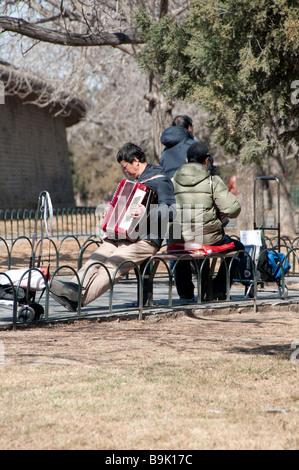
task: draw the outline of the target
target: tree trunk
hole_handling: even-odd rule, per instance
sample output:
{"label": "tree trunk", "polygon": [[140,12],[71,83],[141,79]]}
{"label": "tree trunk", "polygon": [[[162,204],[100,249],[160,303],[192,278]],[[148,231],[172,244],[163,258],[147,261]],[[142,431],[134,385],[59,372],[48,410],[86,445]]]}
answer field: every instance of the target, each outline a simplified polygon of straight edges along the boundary
{"label": "tree trunk", "polygon": [[149,92],[145,96],[145,98],[148,102],[148,106],[147,111],[151,114],[153,126],[154,157],[153,158],[155,163],[159,163],[161,155],[163,149],[160,140],[161,135],[164,129],[170,126],[172,121],[172,114],[173,103],[168,102],[165,97],[160,91],[161,87],[161,74],[156,74],[150,73],[149,78]]}
{"label": "tree trunk", "polygon": [[244,165],[237,161],[236,165],[237,187],[237,198],[241,205],[241,212],[236,221],[236,231],[238,235],[240,230],[254,230],[254,218],[257,226],[263,225],[264,202],[263,197],[263,190],[261,185],[256,185],[256,210],[254,215],[254,182],[256,177],[261,176],[262,172],[261,167],[255,164],[248,165]]}

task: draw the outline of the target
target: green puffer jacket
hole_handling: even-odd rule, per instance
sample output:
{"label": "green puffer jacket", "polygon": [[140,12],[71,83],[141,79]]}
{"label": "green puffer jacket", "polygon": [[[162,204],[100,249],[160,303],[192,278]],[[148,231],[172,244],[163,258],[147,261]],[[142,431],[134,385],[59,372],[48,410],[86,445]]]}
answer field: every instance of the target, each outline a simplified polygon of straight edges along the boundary
{"label": "green puffer jacket", "polygon": [[177,216],[175,221],[170,228],[169,234],[170,242],[200,243],[206,245],[212,245],[220,241],[223,236],[223,228],[222,223],[217,214],[215,203],[220,213],[229,218],[234,218],[239,215],[241,208],[239,203],[235,196],[229,192],[225,184],[219,176],[212,176],[212,184],[209,170],[204,165],[197,163],[187,163],[179,168],[176,172],[173,178],[174,190],[177,208]]}

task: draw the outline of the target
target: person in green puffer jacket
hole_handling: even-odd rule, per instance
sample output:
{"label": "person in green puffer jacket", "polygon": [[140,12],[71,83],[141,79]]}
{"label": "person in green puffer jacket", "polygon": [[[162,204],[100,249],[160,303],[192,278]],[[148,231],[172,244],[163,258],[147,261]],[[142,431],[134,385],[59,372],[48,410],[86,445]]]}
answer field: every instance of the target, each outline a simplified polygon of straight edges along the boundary
{"label": "person in green puffer jacket", "polygon": [[[173,179],[174,191],[176,201],[177,215],[175,222],[170,226],[170,243],[195,243],[218,246],[233,242],[236,250],[244,250],[243,244],[236,240],[230,238],[224,231],[223,220],[229,218],[236,218],[242,209],[235,195],[229,192],[227,187],[221,178],[217,175],[211,176],[209,169],[211,162],[211,158],[208,147],[204,143],[196,142],[189,147],[187,154],[187,163],[179,168],[174,175]],[[190,263],[182,261],[177,264],[176,282],[178,291],[184,286],[185,295],[189,297],[194,296],[194,288]],[[213,299],[224,299],[226,295],[226,271],[224,266],[221,266],[213,283]],[[237,260],[231,271],[231,279],[233,279],[237,264]],[[204,284],[202,288],[204,292],[206,288]]]}

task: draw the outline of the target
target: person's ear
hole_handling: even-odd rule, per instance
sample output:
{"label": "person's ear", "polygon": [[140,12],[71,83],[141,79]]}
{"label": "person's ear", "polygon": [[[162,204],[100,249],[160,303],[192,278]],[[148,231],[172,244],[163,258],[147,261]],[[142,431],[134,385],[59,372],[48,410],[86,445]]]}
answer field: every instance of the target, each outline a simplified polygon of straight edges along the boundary
{"label": "person's ear", "polygon": [[205,161],[204,162],[204,166],[206,166],[208,168],[210,165],[210,157],[206,157]]}

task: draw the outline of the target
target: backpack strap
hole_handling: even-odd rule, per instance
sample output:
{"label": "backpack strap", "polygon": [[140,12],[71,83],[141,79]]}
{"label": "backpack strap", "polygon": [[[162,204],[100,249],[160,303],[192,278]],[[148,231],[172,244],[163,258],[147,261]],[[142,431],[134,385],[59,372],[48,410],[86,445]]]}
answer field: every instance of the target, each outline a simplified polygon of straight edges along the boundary
{"label": "backpack strap", "polygon": [[215,201],[214,198],[214,192],[213,181],[213,177],[214,176],[210,175],[210,185],[212,198],[214,206],[216,207]]}
{"label": "backpack strap", "polygon": [[217,218],[221,221],[222,225],[222,230],[224,235],[224,227],[228,224],[229,220],[229,218],[228,217],[222,218],[220,214],[220,211],[217,205],[216,204],[214,197],[214,190],[213,181],[213,177],[214,176],[210,175],[210,183],[211,193],[214,209],[215,207]]}
{"label": "backpack strap", "polygon": [[143,183],[145,183],[154,179],[163,177],[166,175],[160,174],[156,175],[155,175],[147,179],[142,181],[138,181],[138,182]]}

